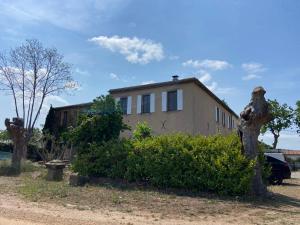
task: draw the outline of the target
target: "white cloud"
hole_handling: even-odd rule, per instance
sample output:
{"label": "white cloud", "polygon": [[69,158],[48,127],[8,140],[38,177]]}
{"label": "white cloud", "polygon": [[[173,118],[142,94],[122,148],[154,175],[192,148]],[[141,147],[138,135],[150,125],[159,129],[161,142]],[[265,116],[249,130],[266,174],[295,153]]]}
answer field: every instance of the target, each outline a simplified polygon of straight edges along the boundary
{"label": "white cloud", "polygon": [[147,81],[144,81],[140,84],[145,85],[155,83],[155,81],[151,80]]}
{"label": "white cloud", "polygon": [[88,71],[80,69],[81,68],[76,68],[75,70],[75,74],[76,73],[83,76],[89,76],[90,75]]}
{"label": "white cloud", "polygon": [[249,74],[247,75],[243,77],[242,76],[242,80],[248,81],[247,80],[257,79],[261,78],[261,76],[254,74]]}
{"label": "white cloud", "polygon": [[217,82],[213,82],[209,85],[206,85],[208,89],[212,91],[212,92],[216,91],[217,87],[218,87],[218,83]]}
{"label": "white cloud", "polygon": [[227,61],[218,60],[214,60],[206,59],[201,61],[197,60],[193,60],[191,59],[184,62],[181,64],[186,67],[190,67],[198,69],[202,69],[219,70],[223,70],[232,67]]}
{"label": "white cloud", "polygon": [[110,75],[109,75],[111,79],[116,80],[120,80],[119,76],[114,73],[110,73]]}
{"label": "white cloud", "polygon": [[262,64],[254,62],[249,62],[251,63],[244,63],[241,65],[242,69],[248,74],[246,76],[242,77],[242,80],[246,81],[250,80],[257,79],[261,78],[261,76],[257,74],[260,74],[266,70],[266,69]]}
{"label": "white cloud", "polygon": [[[0,2],[1,14],[22,24],[26,23],[27,24],[46,23],[66,29],[78,31],[97,24],[97,22],[106,20],[113,14],[129,2],[129,0],[89,0],[85,1],[71,0],[60,1],[62,0],[41,1],[37,2],[32,0],[18,0],[12,1],[4,0]],[[95,21],[95,14],[97,19]]]}
{"label": "white cloud", "polygon": [[223,88],[225,87],[218,87],[215,91],[216,94],[225,95],[232,94],[235,90],[234,88],[228,87]]}
{"label": "white cloud", "polygon": [[66,89],[66,90],[70,91],[77,90],[81,90],[81,87],[78,82],[74,81],[69,81],[71,82],[67,82],[64,86]]}
{"label": "white cloud", "polygon": [[110,73],[109,76],[112,80],[124,82],[128,82],[128,80],[122,78],[118,75],[114,73]]}
{"label": "white cloud", "polygon": [[113,52],[117,52],[125,56],[126,60],[132,63],[146,64],[154,60],[159,61],[164,58],[164,53],[163,49],[162,44],[153,42],[152,40],[144,39],[140,39],[136,37],[131,38],[127,37],[111,36],[113,37],[104,36],[92,37],[89,41],[93,42],[102,47],[108,49]]}
{"label": "white cloud", "polygon": [[199,82],[205,83],[209,82],[212,78],[211,74],[205,71],[199,71],[200,73],[200,77],[198,79],[201,81]]}
{"label": "white cloud", "polygon": [[246,72],[254,74],[257,73],[263,72],[267,69],[265,68],[264,68],[262,64],[253,62],[251,63],[244,63],[243,62],[242,67]]}

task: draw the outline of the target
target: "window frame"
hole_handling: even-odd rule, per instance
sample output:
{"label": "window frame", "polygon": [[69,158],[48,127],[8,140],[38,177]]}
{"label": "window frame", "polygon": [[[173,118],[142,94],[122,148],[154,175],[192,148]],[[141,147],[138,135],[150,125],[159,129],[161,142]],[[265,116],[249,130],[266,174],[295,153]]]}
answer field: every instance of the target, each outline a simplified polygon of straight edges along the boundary
{"label": "window frame", "polygon": [[[166,96],[167,100],[166,98],[167,105],[166,103],[167,112],[178,111],[178,90],[176,89],[177,90],[172,90],[165,92],[167,93]],[[175,105],[172,106],[169,100],[170,100],[170,94],[174,94],[175,98]]]}
{"label": "window frame", "polygon": [[[141,114],[144,114],[151,113],[151,94],[149,93],[145,94],[142,94],[141,97]],[[144,100],[147,96],[148,100],[147,105],[146,107],[145,104]],[[148,110],[145,110],[146,109]]]}
{"label": "window frame", "polygon": [[[124,97],[120,97],[119,100],[119,104],[123,115],[127,115],[128,113],[127,114],[128,102],[128,96],[122,96]],[[123,99],[124,101],[126,98],[126,105],[124,107],[125,107],[125,111],[124,109],[122,103]]]}

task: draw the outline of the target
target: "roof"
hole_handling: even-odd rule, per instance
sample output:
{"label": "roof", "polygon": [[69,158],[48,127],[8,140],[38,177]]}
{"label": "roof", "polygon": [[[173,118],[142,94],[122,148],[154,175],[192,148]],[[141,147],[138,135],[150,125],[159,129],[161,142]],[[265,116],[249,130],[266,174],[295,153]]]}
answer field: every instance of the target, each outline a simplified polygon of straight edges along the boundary
{"label": "roof", "polygon": [[221,100],[212,92],[202,83],[197,79],[198,78],[193,77],[191,78],[180,79],[175,81],[171,81],[156,83],[149,84],[143,85],[133,86],[115,89],[110,89],[109,92],[111,94],[116,94],[122,92],[132,91],[148,89],[153,88],[168,86],[172,85],[177,84],[194,83],[203,90],[220,104],[227,110],[231,113],[238,118],[240,117],[226,104]]}
{"label": "roof", "polygon": [[68,109],[73,108],[81,108],[90,107],[92,104],[92,102],[88,102],[90,103],[86,103],[76,104],[70,105],[58,107],[53,107],[54,110]]}
{"label": "roof", "polygon": [[299,155],[300,157],[300,150],[291,150],[281,149],[280,151],[285,155]]}

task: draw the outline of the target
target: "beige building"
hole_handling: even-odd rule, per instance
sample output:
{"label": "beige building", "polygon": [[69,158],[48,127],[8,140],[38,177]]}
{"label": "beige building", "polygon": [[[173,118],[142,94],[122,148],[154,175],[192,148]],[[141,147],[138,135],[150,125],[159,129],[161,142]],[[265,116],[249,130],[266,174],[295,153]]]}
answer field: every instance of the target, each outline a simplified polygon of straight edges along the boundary
{"label": "beige building", "polygon": [[[120,104],[124,115],[124,122],[134,129],[138,122],[147,122],[152,129],[154,134],[161,134],[177,132],[181,132],[196,135],[196,134],[209,135],[220,133],[225,135],[231,133],[236,127],[238,117],[234,111],[214,94],[196,78],[178,79],[178,76],[174,76],[172,81],[114,89],[108,91]],[[56,114],[61,126],[73,125],[80,110],[90,106],[90,103],[85,104],[54,108]],[[127,131],[122,135],[130,136],[133,131]]]}

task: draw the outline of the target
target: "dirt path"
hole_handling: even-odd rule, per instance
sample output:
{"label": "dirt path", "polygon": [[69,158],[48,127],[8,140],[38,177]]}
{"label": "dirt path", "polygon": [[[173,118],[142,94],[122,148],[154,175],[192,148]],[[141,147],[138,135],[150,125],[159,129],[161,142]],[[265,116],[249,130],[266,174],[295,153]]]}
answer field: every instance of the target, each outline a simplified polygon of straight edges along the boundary
{"label": "dirt path", "polygon": [[216,218],[206,218],[205,221],[189,221],[188,217],[184,220],[176,219],[163,219],[152,213],[142,212],[128,213],[106,210],[84,210],[72,209],[71,204],[68,208],[52,204],[44,203],[38,203],[26,202],[15,196],[9,195],[1,195],[0,206],[0,225],[40,225],[49,224],[72,225],[76,224],[81,225],[108,224],[106,225],[124,224],[129,225],[137,224],[144,225],[152,224],[173,225],[177,224],[188,225],[197,224],[201,225],[220,224],[232,224],[225,222],[222,218],[222,221]]}
{"label": "dirt path", "polygon": [[[54,204],[53,201],[47,202],[33,202],[25,199],[19,194],[13,191],[0,191],[0,225],[45,225],[49,224],[70,225],[97,225],[101,224],[114,225],[120,224],[129,225],[190,225],[194,224],[203,225],[241,225],[259,224],[274,225],[291,224],[298,225],[300,220],[300,179],[298,178],[300,173],[296,173],[286,185],[270,187],[273,192],[284,196],[284,200],[277,200],[277,205],[260,204],[254,205],[246,202],[219,200],[206,198],[180,197],[173,197],[168,201],[161,195],[144,198],[140,195],[146,195],[147,193],[139,193],[140,199],[134,199],[124,207],[132,207],[128,212],[122,211],[116,207],[111,207],[107,202],[103,202],[103,207],[87,207],[78,208],[78,205],[66,204]],[[12,187],[12,185],[22,185],[22,180],[19,178],[8,178],[0,177],[0,186],[5,187]],[[87,193],[80,193],[80,199],[88,193],[92,193],[96,196],[97,192],[101,190],[107,195],[111,194],[112,190],[89,187]],[[132,197],[134,193],[128,192],[124,192]],[[85,201],[84,204],[90,203],[92,205],[91,201]],[[145,206],[149,204],[150,208]]]}

